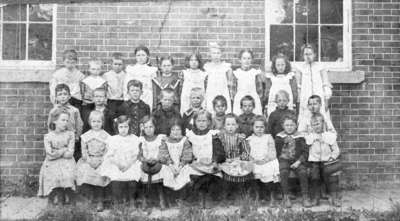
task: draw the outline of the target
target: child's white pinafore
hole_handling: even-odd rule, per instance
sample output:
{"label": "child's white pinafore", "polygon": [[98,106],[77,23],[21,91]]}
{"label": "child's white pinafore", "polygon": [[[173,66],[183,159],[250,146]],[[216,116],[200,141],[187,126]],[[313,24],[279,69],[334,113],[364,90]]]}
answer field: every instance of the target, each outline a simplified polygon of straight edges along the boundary
{"label": "child's white pinafore", "polygon": [[268,100],[267,109],[268,117],[271,113],[276,110],[277,104],[275,100],[276,100],[276,96],[277,92],[281,90],[285,90],[289,95],[289,99],[288,108],[292,110],[293,110],[293,103],[294,105],[293,96],[293,92],[291,87],[290,82],[295,76],[293,72],[291,72],[283,76],[282,74],[275,75],[271,73],[267,74],[267,78],[269,78],[271,82],[271,88],[270,88]]}
{"label": "child's white pinafore", "polygon": [[253,111],[254,114],[261,115],[262,113],[261,101],[256,89],[256,76],[262,72],[253,68],[247,71],[245,71],[240,68],[237,68],[233,73],[237,80],[237,92],[234,99],[233,113],[239,116],[242,112],[241,108],[240,101],[243,97],[249,95],[254,98],[255,102],[255,107]]}
{"label": "child's white pinafore", "polygon": [[217,65],[210,63],[205,63],[204,68],[208,77],[207,81],[205,101],[206,101],[206,108],[210,113],[214,113],[213,105],[212,101],[216,96],[220,95],[224,96],[227,101],[227,113],[231,112],[231,100],[228,85],[227,72],[232,69],[230,63],[223,62]]}
{"label": "child's white pinafore", "polygon": [[[108,151],[105,157],[104,163],[101,165],[100,174],[106,177],[112,181],[139,181],[141,177],[141,163],[138,159],[139,151],[139,138],[132,134],[127,136],[123,136],[117,135],[109,137],[107,140]],[[110,162],[113,160],[123,166],[125,166],[133,162],[133,164],[125,171],[121,171],[118,166],[112,162]]]}
{"label": "child's white pinafore", "polygon": [[[205,79],[207,75],[206,73],[198,69],[197,70],[187,69],[182,71],[184,80],[183,83],[181,97],[181,109],[180,111],[182,115],[186,111],[190,108],[190,98],[191,90],[194,88],[198,87],[203,89],[204,92]],[[203,101],[203,105],[204,107],[204,103]]]}
{"label": "child's white pinafore", "polygon": [[[275,155],[275,159],[264,164],[260,165],[254,163],[254,167],[253,171],[254,177],[264,183],[273,182],[279,182],[279,164],[278,160]],[[269,148],[276,148],[273,146],[267,146],[271,139],[273,140],[272,136],[268,134],[264,134],[264,135],[260,137],[253,135],[247,138],[250,148],[250,156],[256,160],[262,160],[268,157],[269,152]]]}

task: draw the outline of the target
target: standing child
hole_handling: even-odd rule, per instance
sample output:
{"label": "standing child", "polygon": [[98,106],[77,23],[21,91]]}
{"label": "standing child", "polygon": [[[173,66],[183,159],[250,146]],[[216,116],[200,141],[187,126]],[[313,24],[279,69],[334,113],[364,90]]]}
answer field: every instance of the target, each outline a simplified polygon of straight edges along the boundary
{"label": "standing child", "polygon": [[255,106],[255,102],[254,98],[248,95],[245,95],[240,101],[240,105],[242,112],[238,119],[239,127],[239,133],[243,133],[246,137],[250,136],[253,132],[253,121],[256,115],[253,111]]}
{"label": "standing child", "polygon": [[244,96],[249,96],[253,97],[254,101],[254,113],[258,115],[262,114],[261,98],[263,95],[263,76],[261,70],[252,68],[251,65],[252,65],[253,53],[251,50],[246,49],[240,51],[239,56],[241,67],[235,70],[233,73],[236,79],[237,85],[237,92],[234,98],[233,107],[233,113],[237,115],[242,114],[241,101]]}
{"label": "standing child", "polygon": [[338,172],[341,168],[333,166],[334,169],[328,169],[329,164],[333,165],[338,158],[340,153],[340,151],[336,141],[336,133],[325,131],[324,126],[325,124],[323,115],[319,113],[315,113],[311,119],[312,132],[305,136],[307,145],[310,145],[309,152],[308,161],[311,162],[312,169],[311,174],[311,185],[313,199],[312,203],[314,206],[319,205],[320,196],[321,178],[322,176],[322,181],[327,188],[328,195],[330,204],[334,206],[340,206],[338,182],[338,176],[330,176],[334,173]]}
{"label": "standing child", "polygon": [[125,101],[120,107],[120,110],[118,111],[118,115],[125,115],[130,118],[129,125],[130,133],[137,135],[135,136],[140,136],[140,123],[141,119],[145,116],[150,115],[150,108],[141,98],[143,94],[143,85],[141,81],[135,80],[130,80],[127,85],[129,100]]}
{"label": "standing child", "polygon": [[124,99],[123,94],[123,89],[124,85],[123,82],[125,78],[126,73],[123,69],[123,64],[124,66],[122,55],[121,53],[113,53],[112,56],[112,65],[111,63],[112,70],[109,71],[103,74],[103,77],[106,81],[108,86],[107,91],[107,96],[108,100],[107,102],[108,106],[112,112],[116,113],[118,110]]}
{"label": "standing child", "polygon": [[315,61],[315,51],[312,45],[307,44],[303,47],[302,54],[305,62],[297,67],[299,72],[300,78],[299,80],[300,96],[299,121],[307,117],[308,105],[308,100],[311,95],[317,95],[321,98],[321,103],[322,107],[321,112],[324,115],[329,115],[328,104],[329,106],[329,100],[332,95],[332,86],[329,80],[327,72],[322,65]]}
{"label": "standing child", "polygon": [[296,79],[295,75],[291,70],[291,66],[289,61],[287,57],[283,54],[279,54],[273,57],[272,62],[272,73],[267,74],[265,96],[264,104],[266,107],[266,111],[268,118],[272,112],[276,109],[278,105],[275,99],[278,91],[283,90],[288,94],[288,102],[287,107],[292,111],[296,105],[298,101],[298,88]]}
{"label": "standing child", "polygon": [[70,117],[68,126],[68,130],[73,131],[75,136],[75,142],[74,159],[77,161],[80,157],[80,150],[79,137],[81,137],[83,124],[79,110],[75,107],[70,104],[69,101],[71,97],[69,87],[65,84],[60,84],[55,87],[55,96],[56,102],[55,106],[51,110],[49,114],[48,122],[48,126],[50,123],[52,114],[57,111],[61,108],[67,111],[68,112]]}
{"label": "standing child", "polygon": [[160,98],[160,105],[153,113],[153,117],[155,122],[156,132],[158,134],[167,134],[172,124],[172,119],[176,118],[181,119],[180,112],[179,114],[179,109],[175,108],[174,103],[176,99],[175,91],[170,88],[166,88],[161,91]]}
{"label": "standing child", "polygon": [[204,100],[204,91],[202,88],[198,87],[195,87],[191,89],[190,96],[190,108],[186,110],[183,114],[183,118],[184,128],[187,129],[191,130],[193,126],[193,117],[195,113],[201,110],[203,110],[202,104]]}
{"label": "standing child", "polygon": [[290,171],[294,171],[299,179],[300,183],[303,200],[303,206],[307,208],[312,206],[311,205],[309,198],[308,173],[307,172],[306,164],[308,156],[308,148],[305,142],[304,136],[296,130],[297,124],[295,116],[284,116],[282,120],[282,127],[285,130],[277,134],[275,141],[277,154],[279,162],[279,166],[281,183],[282,188],[284,197],[283,203],[286,208],[290,208],[292,204],[289,198],[289,177]]}
{"label": "standing child", "polygon": [[296,116],[296,113],[288,108],[289,97],[290,95],[284,90],[279,90],[276,94],[274,99],[277,106],[273,112],[271,112],[268,118],[268,131],[275,139],[276,135],[280,132],[283,131],[282,122],[283,117],[286,116],[290,115],[292,116]]}
{"label": "standing child", "polygon": [[142,89],[143,93],[142,95],[142,99],[151,109],[153,106],[153,97],[152,78],[156,77],[157,69],[156,67],[152,67],[150,63],[150,53],[149,49],[145,46],[138,46],[134,52],[136,61],[136,65],[128,65],[126,68],[126,75],[123,88],[124,92],[124,99],[129,101],[130,97],[128,91],[127,84],[132,80],[136,80],[140,81],[143,85]]}
{"label": "standing child", "polygon": [[[274,196],[274,192],[276,188],[276,184],[275,183],[279,182],[279,164],[276,153],[275,144],[274,140],[270,134],[265,134],[265,126],[266,122],[265,117],[261,115],[257,115],[253,121],[253,135],[252,135],[246,139],[245,145],[249,145],[245,148],[249,150],[249,159],[254,165],[253,173],[255,178],[263,183],[266,188],[270,190],[270,205],[274,207],[275,201]],[[256,191],[257,197],[258,199],[258,191]]]}
{"label": "standing child", "polygon": [[111,182],[110,184],[112,190],[114,205],[122,201],[129,202],[132,207],[135,207],[134,195],[136,190],[137,184],[141,177],[141,168],[140,170],[141,163],[138,158],[139,156],[139,138],[130,132],[130,118],[124,115],[122,115],[115,119],[114,125],[119,134],[112,136],[107,139],[107,151],[104,162],[101,166],[100,171],[101,175],[108,178]]}
{"label": "standing child", "polygon": [[101,88],[105,90],[106,92],[108,86],[106,81],[100,76],[101,72],[102,61],[98,60],[94,59],[94,60],[89,61],[89,76],[85,77],[80,83],[80,88],[82,96],[82,112],[89,110],[92,110],[94,106],[93,93],[95,89]]}
{"label": "standing child", "polygon": [[[206,74],[203,70],[203,65],[200,53],[195,53],[185,58],[186,64],[186,69],[182,71],[183,79],[181,98],[181,102],[180,103],[181,107],[180,111],[183,115],[188,109],[192,107],[192,103],[191,96],[193,88],[199,88],[204,91],[205,82]],[[203,106],[202,102],[200,105]]]}
{"label": "standing child", "polygon": [[89,118],[89,123],[91,128],[88,132],[84,133],[81,137],[82,158],[78,161],[77,166],[77,179],[76,181],[78,186],[82,186],[85,190],[89,191],[89,195],[93,202],[97,202],[97,211],[103,211],[104,187],[108,185],[108,180],[100,175],[100,170],[99,168],[103,161],[105,155],[107,151],[106,141],[110,135],[102,129],[103,122],[104,120],[102,112],[94,110],[90,113]]}
{"label": "standing child", "polygon": [[206,83],[206,94],[205,98],[206,102],[206,108],[210,113],[214,113],[213,105],[213,101],[217,95],[221,95],[226,99],[227,103],[227,109],[229,113],[232,111],[232,99],[234,98],[235,88],[234,78],[231,67],[231,64],[225,62],[221,60],[222,56],[222,52],[221,48],[217,43],[213,42],[214,43],[210,43],[210,50],[209,50],[211,61],[206,63],[204,66],[204,68],[207,74]]}
{"label": "standing child", "polygon": [[39,176],[39,185],[38,196],[46,196],[50,195],[49,201],[56,205],[60,203],[64,203],[66,204],[70,203],[72,191],[75,190],[75,174],[76,164],[73,157],[75,140],[74,136],[74,132],[68,130],[68,126],[70,117],[68,111],[61,109],[59,109],[50,114],[49,133],[44,136],[44,144],[46,156],[41,168]]}
{"label": "standing child", "polygon": [[57,103],[56,102],[55,95],[55,88],[57,85],[62,83],[68,85],[70,91],[71,97],[69,101],[73,106],[81,110],[82,98],[80,88],[80,81],[84,79],[85,76],[75,67],[78,61],[78,56],[76,50],[66,50],[63,54],[63,63],[64,67],[59,69],[53,74],[52,78],[49,83],[50,93],[50,99],[53,104]]}
{"label": "standing child", "polygon": [[[159,72],[155,78],[153,78],[153,109],[155,109],[159,106],[160,100],[161,91],[168,88],[173,90],[175,93],[176,98],[180,98],[181,91],[182,87],[182,83],[180,78],[178,74],[173,72],[172,70],[173,70],[174,61],[172,57],[168,56],[169,57],[161,57],[159,63]],[[180,108],[179,110],[179,104],[180,100],[176,99],[174,102],[175,106],[176,104],[179,112]]]}
{"label": "standing child", "polygon": [[214,113],[212,117],[212,129],[218,130],[222,130],[224,128],[225,114],[226,116],[227,106],[227,101],[224,96],[220,95],[219,95],[215,97],[212,103],[214,111]]}

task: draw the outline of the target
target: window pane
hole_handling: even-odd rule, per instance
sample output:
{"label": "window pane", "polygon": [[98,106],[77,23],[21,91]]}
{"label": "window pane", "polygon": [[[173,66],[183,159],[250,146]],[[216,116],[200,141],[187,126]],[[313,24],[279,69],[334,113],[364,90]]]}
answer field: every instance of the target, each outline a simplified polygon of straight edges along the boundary
{"label": "window pane", "polygon": [[25,58],[26,46],[26,25],[24,24],[4,24],[3,27],[4,28],[3,33],[3,40],[2,44],[3,48],[3,60],[24,60]]}
{"label": "window pane", "polygon": [[293,0],[274,0],[267,3],[270,7],[270,9],[267,14],[269,17],[269,21],[271,24],[292,23],[293,23]]}
{"label": "window pane", "polygon": [[53,11],[53,6],[50,4],[31,4],[29,8],[29,20],[32,21],[52,21],[53,17],[52,15]]}
{"label": "window pane", "polygon": [[19,4],[14,4],[16,5],[8,5],[3,8],[4,14],[4,18],[3,16],[4,21],[26,21],[26,6],[24,3],[23,5]]}
{"label": "window pane", "polygon": [[318,23],[318,0],[295,0],[296,4],[296,23],[316,24]]}
{"label": "window pane", "polygon": [[321,19],[321,23],[324,24],[342,24],[343,22],[343,0],[321,0],[321,13],[320,11]]}
{"label": "window pane", "polygon": [[296,61],[303,61],[303,57],[301,53],[301,51],[302,47],[306,44],[312,44],[315,50],[316,56],[317,59],[318,57],[318,26],[316,25],[296,25],[295,37],[296,53]]}
{"label": "window pane", "polygon": [[273,56],[277,55],[278,53],[282,53],[286,55],[290,60],[291,61],[293,61],[293,28],[292,26],[284,25],[271,25],[270,34],[270,55],[271,61]]}
{"label": "window pane", "polygon": [[336,61],[341,62],[343,59],[343,30],[342,26],[321,26],[321,61]]}
{"label": "window pane", "polygon": [[28,54],[28,58],[31,60],[51,60],[52,54],[52,24],[30,24],[29,29],[29,38],[28,45],[29,43]]}

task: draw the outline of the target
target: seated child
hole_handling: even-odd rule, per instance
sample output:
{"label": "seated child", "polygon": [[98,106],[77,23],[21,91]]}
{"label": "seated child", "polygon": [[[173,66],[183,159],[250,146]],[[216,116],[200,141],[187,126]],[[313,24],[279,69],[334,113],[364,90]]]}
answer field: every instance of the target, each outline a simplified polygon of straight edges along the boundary
{"label": "seated child", "polygon": [[[266,121],[265,117],[261,115],[256,115],[253,121],[253,135],[252,135],[246,139],[245,145],[248,145],[245,148],[249,150],[249,159],[254,165],[253,173],[256,180],[261,181],[264,185],[270,192],[270,205],[274,206],[275,202],[274,195],[275,187],[274,183],[279,182],[279,164],[276,153],[275,144],[274,140],[270,134],[265,134],[265,127]],[[258,201],[258,191],[256,191],[256,198]]]}
{"label": "seated child", "polygon": [[285,91],[285,90],[281,90],[276,93],[275,101],[276,105],[276,109],[271,113],[268,119],[268,132],[275,138],[277,134],[283,131],[282,125],[282,121],[283,117],[290,115],[291,116],[296,116],[296,113],[288,108],[289,96],[288,92]]}
{"label": "seated child", "polygon": [[308,154],[308,148],[305,142],[304,136],[296,130],[297,125],[295,116],[287,115],[282,118],[282,125],[284,131],[277,134],[275,141],[277,154],[279,162],[280,177],[281,181],[281,185],[283,192],[284,198],[283,203],[286,208],[290,208],[292,204],[289,198],[289,177],[290,171],[294,171],[299,179],[303,198],[303,206],[307,208],[312,206],[309,199],[309,194],[308,177],[306,165]]}
{"label": "seated child", "polygon": [[252,124],[255,116],[256,116],[253,112],[255,106],[255,102],[254,98],[248,95],[245,95],[240,101],[240,105],[242,112],[242,113],[239,117],[238,121],[239,125],[239,133],[245,134],[246,138],[253,134],[253,129]]}
{"label": "seated child", "polygon": [[191,130],[193,126],[193,117],[196,112],[203,109],[202,104],[204,100],[204,92],[202,88],[196,87],[192,89],[190,93],[190,108],[183,112],[183,118],[184,128],[187,129]]}
{"label": "seated child", "polygon": [[192,145],[194,161],[191,165],[195,170],[192,177],[194,180],[194,190],[200,193],[202,199],[201,204],[204,209],[206,206],[206,195],[210,194],[209,190],[218,182],[216,174],[220,176],[217,170],[217,164],[225,162],[225,152],[220,139],[218,138],[216,130],[211,130],[211,126],[212,118],[210,113],[205,110],[201,110],[194,114],[194,125],[193,130],[189,130],[186,134]]}
{"label": "seated child", "polygon": [[107,97],[108,99],[107,104],[112,112],[117,112],[124,99],[123,91],[124,81],[126,73],[123,69],[123,64],[124,66],[122,55],[121,53],[113,53],[112,56],[112,65],[111,63],[112,70],[109,71],[103,74],[103,77],[106,81],[108,86],[107,91]]}
{"label": "seated child", "polygon": [[325,123],[323,115],[319,113],[315,113],[311,118],[311,122],[312,132],[305,136],[307,146],[310,145],[309,149],[309,153],[308,160],[311,164],[312,168],[311,175],[311,187],[312,191],[313,199],[312,201],[313,205],[319,205],[320,196],[321,176],[323,182],[327,188],[329,199],[330,204],[334,206],[340,206],[339,196],[338,181],[338,176],[330,176],[334,173],[339,171],[326,171],[326,167],[329,163],[333,163],[338,159],[340,152],[339,148],[336,141],[336,133],[329,131],[325,131],[324,128]]}
{"label": "seated child", "polygon": [[103,161],[107,150],[106,140],[108,139],[110,135],[102,129],[103,121],[103,116],[102,112],[94,110],[90,113],[89,118],[89,123],[92,128],[81,136],[81,141],[82,155],[81,159],[77,162],[77,179],[76,181],[78,186],[84,186],[83,188],[90,192],[90,197],[95,203],[97,200],[97,211],[103,211],[104,187],[108,185],[109,181],[105,177],[101,177],[99,168]]}
{"label": "seated child", "polygon": [[304,116],[303,118],[299,119],[299,126],[298,130],[299,132],[310,133],[312,130],[311,123],[311,119],[312,115],[316,113],[320,113],[323,115],[325,124],[324,127],[329,131],[336,133],[336,131],[334,127],[330,118],[329,113],[325,112],[326,111],[321,112],[322,102],[321,97],[317,95],[313,95],[309,98],[308,103],[308,111],[305,111]]}
{"label": "seated child", "polygon": [[141,119],[145,116],[150,115],[150,106],[145,103],[141,98],[143,91],[143,85],[140,81],[136,80],[130,80],[127,85],[127,93],[130,99],[126,101],[119,107],[118,115],[127,115],[130,119],[129,124],[130,132],[136,136],[140,136],[140,123]]}
{"label": "seated child", "polygon": [[120,115],[115,121],[114,125],[118,132],[118,134],[110,137],[107,140],[107,152],[105,156],[104,162],[101,166],[100,171],[101,175],[108,178],[110,181],[114,204],[116,204],[122,201],[126,202],[130,202],[131,207],[135,207],[134,195],[136,190],[137,184],[141,177],[141,168],[140,170],[141,163],[138,158],[139,154],[139,138],[135,135],[130,133],[129,122],[131,119],[124,115]]}
{"label": "seated child", "polygon": [[225,97],[220,95],[214,98],[212,102],[214,111],[214,114],[212,118],[212,129],[219,130],[223,129],[225,116],[227,109],[227,101]]}
{"label": "seated child", "polygon": [[181,117],[178,109],[174,107],[174,101],[176,100],[176,96],[174,91],[170,88],[166,88],[161,91],[161,95],[160,100],[161,106],[156,109],[153,113],[153,117],[155,122],[156,130],[156,134],[167,134],[170,128],[172,123],[172,119],[176,118],[181,119]]}
{"label": "seated child", "polygon": [[93,95],[94,107],[92,108],[83,108],[82,113],[83,123],[83,133],[84,133],[90,130],[89,117],[90,113],[94,110],[99,111],[103,114],[103,124],[102,128],[108,133],[112,135],[116,134],[115,133],[113,125],[115,116],[116,118],[116,113],[109,109],[106,102],[107,102],[106,92],[107,91],[102,88],[98,88],[93,91]]}
{"label": "seated child", "polygon": [[63,54],[63,63],[64,67],[60,68],[53,74],[52,78],[49,83],[50,93],[50,101],[54,104],[56,103],[55,92],[55,87],[59,84],[65,84],[69,86],[70,92],[71,97],[69,101],[71,105],[75,107],[81,111],[82,99],[80,88],[80,81],[84,79],[85,75],[77,69],[76,65],[78,61],[78,53],[74,50],[65,50]]}
{"label": "seated child", "polygon": [[70,92],[68,85],[64,84],[60,84],[55,87],[55,95],[56,103],[54,106],[51,110],[49,114],[48,124],[50,124],[51,116],[54,112],[61,108],[66,110],[69,114],[70,117],[68,126],[68,130],[73,131],[75,136],[75,144],[74,157],[76,161],[80,158],[80,148],[79,139],[82,133],[82,130],[83,124],[79,110],[75,107],[70,104],[69,101],[71,97]]}
{"label": "seated child", "polygon": [[39,176],[39,185],[38,196],[49,196],[49,201],[56,205],[60,203],[69,204],[71,199],[71,193],[75,188],[75,175],[76,164],[73,157],[75,140],[73,131],[68,130],[68,125],[70,117],[68,112],[63,109],[59,109],[51,113],[48,128],[49,126],[49,133],[44,136],[44,144],[46,156],[41,168]]}

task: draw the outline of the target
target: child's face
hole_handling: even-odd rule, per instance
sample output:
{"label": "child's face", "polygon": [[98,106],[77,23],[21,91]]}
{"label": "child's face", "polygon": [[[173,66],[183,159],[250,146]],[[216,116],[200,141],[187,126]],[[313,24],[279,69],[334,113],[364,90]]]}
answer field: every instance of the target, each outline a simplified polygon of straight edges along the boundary
{"label": "child's face", "polygon": [[132,86],[130,87],[129,88],[128,93],[130,97],[130,99],[137,102],[138,101],[139,101],[142,94],[142,90],[138,87]]}
{"label": "child's face", "polygon": [[182,137],[182,130],[180,126],[176,125],[175,125],[171,127],[171,131],[170,136],[172,139],[178,139]]}
{"label": "child's face", "polygon": [[289,101],[287,97],[282,94],[278,94],[276,98],[277,107],[280,109],[285,109],[287,106]]}
{"label": "child's face", "polygon": [[136,60],[137,63],[142,64],[146,64],[148,60],[148,56],[145,51],[141,50],[140,50],[138,51],[137,51],[135,56]]}
{"label": "child's face", "polygon": [[207,115],[201,115],[195,120],[195,124],[197,128],[197,129],[201,130],[205,130],[207,129],[210,122],[209,121],[206,116]]}
{"label": "child's face", "polygon": [[256,136],[261,136],[263,135],[265,130],[265,126],[263,121],[255,121],[253,127],[253,131]]}
{"label": "child's face", "polygon": [[193,108],[197,108],[201,107],[201,105],[203,101],[203,100],[202,96],[198,93],[192,93],[190,97],[191,105]]}
{"label": "child's face", "polygon": [[154,124],[150,121],[149,121],[143,124],[143,130],[145,135],[148,136],[154,136],[155,128]]}
{"label": "child's face", "polygon": [[101,65],[97,63],[93,63],[95,62],[91,63],[90,62],[89,70],[90,74],[95,76],[99,76],[101,71]]}
{"label": "child's face", "polygon": [[122,71],[123,67],[123,60],[121,59],[113,59],[112,66],[112,70],[117,73],[120,73]]}
{"label": "child's face", "polygon": [[168,93],[162,92],[163,94],[160,102],[161,102],[162,107],[164,110],[168,110],[168,109],[172,108],[174,101],[174,94],[172,93]]}
{"label": "child's face", "polygon": [[309,63],[313,62],[315,58],[315,54],[311,48],[307,48],[304,50],[303,57],[305,62]]}
{"label": "child's face", "polygon": [[310,111],[310,112],[314,113],[318,113],[320,112],[321,104],[318,99],[309,99],[308,104],[308,108]]}
{"label": "child's face", "polygon": [[277,59],[276,59],[275,63],[275,67],[278,73],[284,73],[286,66],[285,60],[283,58],[279,58]]}
{"label": "child's face", "polygon": [[196,57],[197,56],[191,56],[190,60],[189,61],[189,67],[192,69],[198,69],[199,67],[199,63]]}
{"label": "child's face", "polygon": [[170,74],[172,71],[172,64],[170,60],[163,60],[162,64],[161,62],[161,68],[160,66],[162,74]]}
{"label": "child's face", "polygon": [[60,105],[64,105],[67,104],[70,98],[70,94],[65,90],[60,90],[62,91],[57,91],[56,96],[57,103],[62,104]]}
{"label": "child's face", "polygon": [[102,127],[102,122],[103,124],[101,116],[93,116],[90,120],[90,124],[92,129],[95,130],[100,130]]}
{"label": "child's face", "polygon": [[119,135],[123,136],[127,136],[129,131],[129,127],[128,122],[124,122],[119,124],[118,125],[118,129]]}
{"label": "child's face", "polygon": [[297,125],[296,124],[293,120],[287,119],[283,122],[283,125],[282,125],[285,132],[285,133],[290,134],[291,134],[295,133]]}
{"label": "child's face", "polygon": [[220,49],[216,48],[211,48],[210,51],[210,55],[211,61],[216,62],[220,62],[222,55],[222,53]]}
{"label": "child's face", "polygon": [[324,123],[323,119],[319,118],[316,119],[311,122],[311,124],[312,130],[316,133],[322,133],[323,131],[323,127]]}
{"label": "child's face", "polygon": [[95,91],[93,95],[93,100],[95,104],[95,106],[102,106],[106,104],[106,96],[104,91]]}
{"label": "child's face", "polygon": [[226,103],[225,105],[222,101],[217,101],[215,105],[214,106],[214,111],[215,111],[217,115],[224,115],[227,109]]}
{"label": "child's face", "polygon": [[250,53],[248,52],[244,52],[241,57],[240,61],[242,69],[249,69],[251,65],[252,61],[252,57]]}
{"label": "child's face", "polygon": [[62,113],[62,115],[61,113],[56,121],[54,121],[55,126],[57,130],[62,131],[66,130],[68,125],[69,119],[69,115],[64,113]]}
{"label": "child's face", "polygon": [[69,69],[70,70],[74,69],[76,67],[76,63],[78,63],[74,60],[72,59],[65,59],[63,62],[65,68]]}
{"label": "child's face", "polygon": [[243,113],[245,114],[249,114],[253,112],[254,106],[252,101],[248,100],[243,100],[241,107]]}
{"label": "child's face", "polygon": [[235,133],[238,127],[238,125],[235,119],[235,118],[230,117],[232,118],[227,118],[225,119],[225,123],[224,127],[227,132],[230,133]]}

